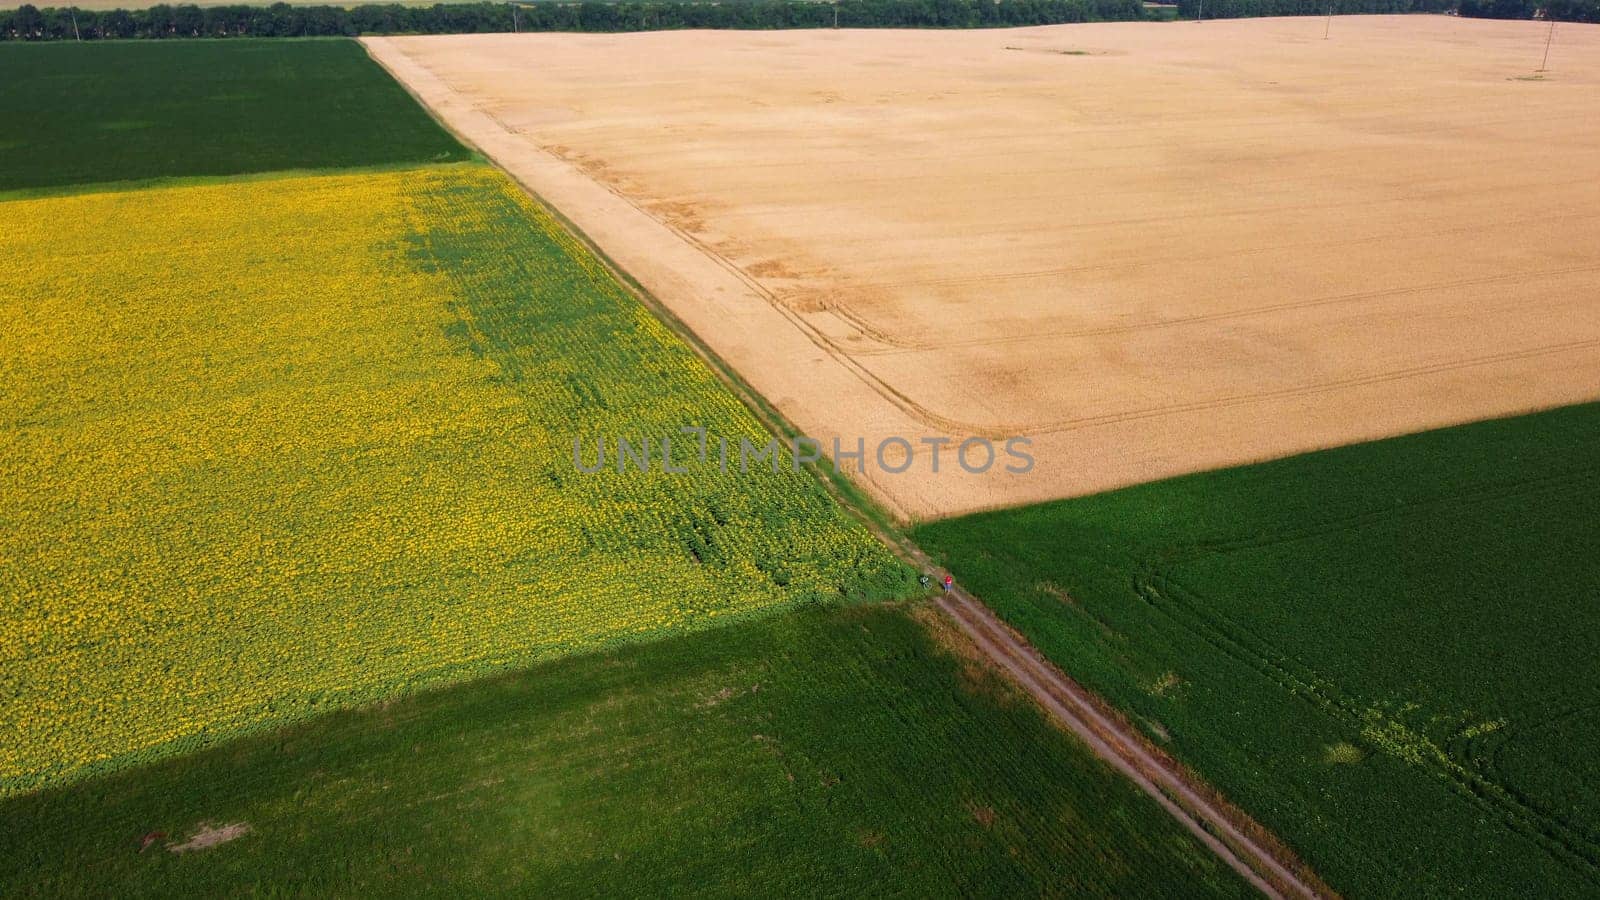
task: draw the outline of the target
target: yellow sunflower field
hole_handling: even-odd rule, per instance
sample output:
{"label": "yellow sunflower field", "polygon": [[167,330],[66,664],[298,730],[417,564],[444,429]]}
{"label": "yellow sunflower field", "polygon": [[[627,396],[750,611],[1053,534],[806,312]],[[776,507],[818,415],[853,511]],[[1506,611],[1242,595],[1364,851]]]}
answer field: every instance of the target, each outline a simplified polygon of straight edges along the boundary
{"label": "yellow sunflower field", "polygon": [[760,426],[696,356],[659,323],[578,244],[494,170],[474,163],[387,172],[276,178],[0,202],[0,258],[0,272],[0,606],[0,796],[247,730],[491,669],[687,629],[794,603],[903,590],[904,571],[803,472],[581,472],[571,459],[574,440],[675,434],[684,426],[765,442]]}

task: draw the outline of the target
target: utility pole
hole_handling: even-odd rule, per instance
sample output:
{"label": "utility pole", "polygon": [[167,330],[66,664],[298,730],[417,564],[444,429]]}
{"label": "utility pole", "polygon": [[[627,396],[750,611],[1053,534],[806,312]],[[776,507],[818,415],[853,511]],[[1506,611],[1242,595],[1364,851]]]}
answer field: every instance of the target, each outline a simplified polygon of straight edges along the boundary
{"label": "utility pole", "polygon": [[519,33],[518,14],[518,4],[514,2],[512,4],[513,14],[514,33]]}
{"label": "utility pole", "polygon": [[76,41],[81,42],[82,40],[75,14],[75,7],[70,12]]}
{"label": "utility pole", "polygon": [[1554,31],[1556,24],[1556,20],[1552,18],[1547,36],[1547,42],[1540,68],[1537,71],[1541,73],[1547,71],[1548,58],[1553,38]]}
{"label": "utility pole", "polygon": [[1197,22],[1203,20],[1203,0],[1199,0],[1199,4],[1197,12]]}
{"label": "utility pole", "polygon": [[1328,8],[1327,19],[1325,25],[1324,41],[1328,39],[1331,28],[1331,21],[1333,13],[1333,6],[1330,1]]}

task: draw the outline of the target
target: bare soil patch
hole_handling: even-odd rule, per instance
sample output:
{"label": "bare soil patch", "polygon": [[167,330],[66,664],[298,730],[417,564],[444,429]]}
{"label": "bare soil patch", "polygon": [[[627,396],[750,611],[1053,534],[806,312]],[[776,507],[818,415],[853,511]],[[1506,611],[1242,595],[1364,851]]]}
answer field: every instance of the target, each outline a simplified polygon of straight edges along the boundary
{"label": "bare soil patch", "polygon": [[208,849],[244,836],[252,830],[250,824],[240,822],[219,826],[208,823],[202,823],[198,829],[187,841],[169,845],[167,849],[173,853],[178,854]]}

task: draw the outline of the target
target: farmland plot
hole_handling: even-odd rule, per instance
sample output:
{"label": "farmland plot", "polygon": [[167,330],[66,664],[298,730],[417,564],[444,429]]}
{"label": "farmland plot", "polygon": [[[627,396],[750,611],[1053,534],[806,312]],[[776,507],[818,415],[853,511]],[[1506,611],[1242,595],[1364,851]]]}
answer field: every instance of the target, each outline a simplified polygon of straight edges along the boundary
{"label": "farmland plot", "polygon": [[1267,464],[1198,475],[1070,501],[949,520],[918,529],[918,541],[945,556],[963,580],[1072,675],[1105,694],[1301,853],[1335,888],[1352,895],[1581,896],[1600,891],[1600,656],[1600,449],[1600,403],[1310,454]]}
{"label": "farmland plot", "polygon": [[593,35],[483,35],[368,39],[375,54],[454,126],[574,220],[805,431],[826,438],[1025,436],[1033,440],[1031,473],[931,471],[931,447],[907,475],[868,467],[861,480],[900,513],[916,519],[1084,494],[1171,475],[1596,398],[1600,365],[1600,25],[1561,25],[1547,73],[1536,79],[1546,26],[1426,16],[1338,17],[1326,41],[1320,17],[1184,24],[1114,23],[996,31],[847,31]]}
{"label": "farmland plot", "polygon": [[0,273],[0,491],[0,795],[416,685],[630,639],[692,629],[810,600],[894,595],[905,590],[903,569],[804,473],[755,467],[749,473],[577,472],[572,459],[574,437],[671,435],[686,424],[759,443],[767,435],[727,389],[562,229],[491,168],[470,164],[388,173],[289,178],[0,202],[0,256],[29,262]]}
{"label": "farmland plot", "polygon": [[0,47],[0,190],[55,189],[77,184],[304,169],[451,161],[469,158],[469,152],[439,126],[349,40],[230,39],[223,41],[129,41],[34,44],[10,42]]}

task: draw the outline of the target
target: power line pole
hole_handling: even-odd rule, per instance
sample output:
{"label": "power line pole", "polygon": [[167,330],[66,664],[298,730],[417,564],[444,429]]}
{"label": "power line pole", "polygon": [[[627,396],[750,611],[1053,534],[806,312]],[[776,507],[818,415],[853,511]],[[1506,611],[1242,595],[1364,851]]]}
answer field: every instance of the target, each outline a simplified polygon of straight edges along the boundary
{"label": "power line pole", "polygon": [[70,11],[76,41],[81,42],[82,40],[75,14],[75,8]]}
{"label": "power line pole", "polygon": [[519,33],[518,12],[518,3],[512,3],[513,13],[514,33]]}
{"label": "power line pole", "polygon": [[1326,18],[1324,40],[1327,40],[1331,31],[1331,21],[1333,14],[1333,6],[1330,1],[1328,8],[1327,19]]}
{"label": "power line pole", "polygon": [[1541,65],[1537,71],[1542,72],[1547,71],[1548,58],[1553,38],[1554,31],[1556,24],[1556,20],[1551,18],[1550,25],[1547,37],[1547,41]]}

